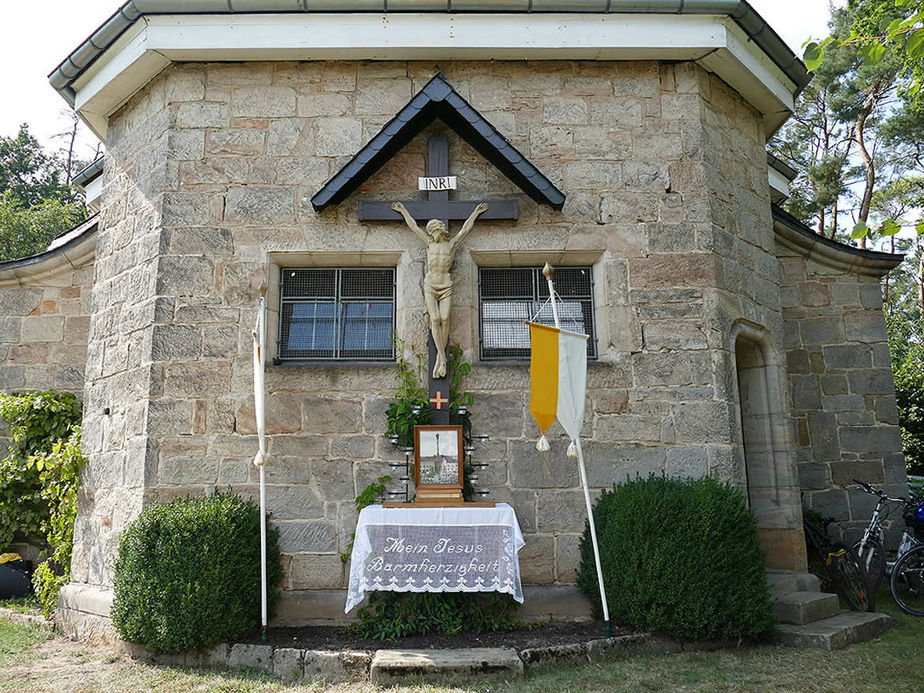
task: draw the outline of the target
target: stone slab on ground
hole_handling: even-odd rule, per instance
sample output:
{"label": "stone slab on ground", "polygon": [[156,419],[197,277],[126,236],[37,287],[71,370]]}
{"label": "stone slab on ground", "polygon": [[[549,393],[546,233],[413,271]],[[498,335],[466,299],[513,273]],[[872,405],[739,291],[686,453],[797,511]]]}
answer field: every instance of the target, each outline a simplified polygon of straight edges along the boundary
{"label": "stone slab on ground", "polygon": [[779,623],[799,625],[807,624],[837,615],[839,611],[839,600],[836,594],[804,591],[795,591],[773,598],[773,613]]}
{"label": "stone slab on ground", "polygon": [[370,669],[370,680],[377,685],[388,685],[405,682],[409,679],[420,678],[429,681],[454,681],[473,680],[482,681],[486,679],[509,680],[522,677],[524,672],[524,664],[513,648],[470,648],[466,649],[423,650],[381,650],[375,653]]}
{"label": "stone slab on ground", "polygon": [[781,624],[776,627],[777,642],[784,645],[796,647],[807,647],[814,646],[829,650],[841,649],[853,643],[869,640],[890,629],[892,625],[892,619],[886,614],[848,611],[835,616],[804,625]]}
{"label": "stone slab on ground", "polygon": [[372,655],[366,652],[349,650],[339,651],[313,650],[304,650],[303,662],[304,678],[312,680],[319,679],[331,682],[340,682],[365,679],[368,674]]}
{"label": "stone slab on ground", "polygon": [[26,613],[21,613],[9,608],[4,607],[0,607],[0,618],[3,618],[12,623],[23,625],[28,625],[44,631],[53,632],[54,628],[54,622],[49,620],[38,614]]}

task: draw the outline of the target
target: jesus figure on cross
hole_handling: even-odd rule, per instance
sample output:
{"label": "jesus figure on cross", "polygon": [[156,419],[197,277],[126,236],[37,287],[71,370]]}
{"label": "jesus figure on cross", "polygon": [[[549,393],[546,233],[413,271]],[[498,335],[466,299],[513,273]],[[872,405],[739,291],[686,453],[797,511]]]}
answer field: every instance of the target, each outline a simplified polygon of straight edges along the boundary
{"label": "jesus figure on cross", "polygon": [[467,234],[471,231],[478,216],[488,210],[488,205],[483,202],[477,205],[463,224],[458,234],[450,240],[446,225],[438,219],[431,219],[426,226],[426,233],[422,231],[402,202],[394,202],[391,208],[401,214],[409,228],[425,242],[427,249],[427,264],[424,282],[424,292],[427,310],[430,317],[430,329],[437,352],[437,356],[432,375],[435,380],[446,376],[447,366],[446,350],[449,334],[449,320],[451,308],[452,284],[450,269],[456,250]]}

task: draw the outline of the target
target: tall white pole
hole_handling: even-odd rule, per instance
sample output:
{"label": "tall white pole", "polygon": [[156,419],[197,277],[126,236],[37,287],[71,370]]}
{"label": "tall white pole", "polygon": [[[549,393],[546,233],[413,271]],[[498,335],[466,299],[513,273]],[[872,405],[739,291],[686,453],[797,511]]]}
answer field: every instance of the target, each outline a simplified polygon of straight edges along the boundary
{"label": "tall white pole", "polygon": [[265,437],[265,390],[264,365],[265,343],[265,304],[266,286],[261,289],[256,323],[253,333],[254,402],[255,415],[259,447],[253,463],[259,468],[260,514],[261,598],[261,637],[265,642],[268,618],[267,595],[266,518],[265,467],[266,450]]}
{"label": "tall white pole", "polygon": [[261,640],[266,641],[266,634],[268,618],[267,609],[267,585],[266,512],[265,473],[263,465],[259,471],[260,495],[260,531],[261,553]]}
{"label": "tall white pole", "polygon": [[609,615],[597,538],[592,510],[591,500],[588,487],[581,443],[579,438],[575,440],[577,451],[580,474],[588,517],[588,521],[594,554],[596,570],[601,600],[606,636],[613,636],[612,627]]}
{"label": "tall white pole", "polygon": [[[588,487],[581,443],[579,437],[575,437],[574,441],[576,446],[581,480],[591,537],[603,613],[606,636],[612,636],[612,626],[610,621],[599,552],[591,501]],[[555,292],[552,278],[554,271],[549,264],[545,263],[543,273],[547,280],[555,327],[561,329],[557,306],[555,300]]]}

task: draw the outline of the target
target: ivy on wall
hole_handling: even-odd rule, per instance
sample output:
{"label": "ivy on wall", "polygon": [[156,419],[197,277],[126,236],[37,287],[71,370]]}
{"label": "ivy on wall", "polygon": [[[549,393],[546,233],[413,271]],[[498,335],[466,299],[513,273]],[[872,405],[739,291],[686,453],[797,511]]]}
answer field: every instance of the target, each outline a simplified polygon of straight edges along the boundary
{"label": "ivy on wall", "polygon": [[0,394],[0,415],[8,424],[13,442],[6,457],[0,460],[0,546],[9,545],[16,537],[41,545],[49,558],[37,568],[33,576],[33,585],[46,616],[50,616],[56,606],[58,589],[69,580],[79,472],[86,460],[80,452],[80,438],[81,404],[73,394],[50,391],[32,391],[16,394]]}

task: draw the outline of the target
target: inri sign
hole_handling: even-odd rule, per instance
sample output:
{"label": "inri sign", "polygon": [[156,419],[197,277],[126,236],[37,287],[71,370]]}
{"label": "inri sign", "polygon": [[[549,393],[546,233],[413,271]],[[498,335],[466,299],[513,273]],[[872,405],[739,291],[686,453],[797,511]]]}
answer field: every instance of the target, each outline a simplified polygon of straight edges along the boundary
{"label": "inri sign", "polygon": [[453,190],[457,189],[457,176],[439,176],[435,177],[418,177],[418,189],[424,191],[432,191]]}

